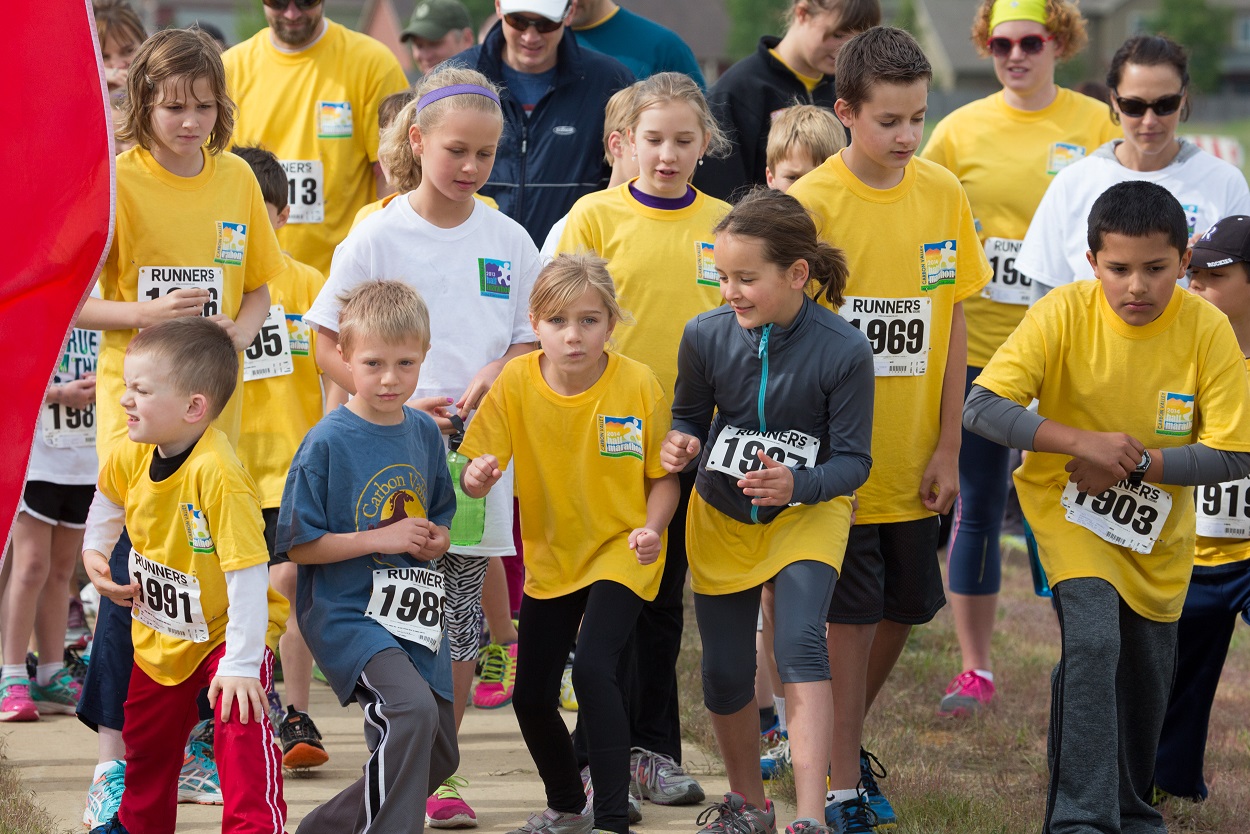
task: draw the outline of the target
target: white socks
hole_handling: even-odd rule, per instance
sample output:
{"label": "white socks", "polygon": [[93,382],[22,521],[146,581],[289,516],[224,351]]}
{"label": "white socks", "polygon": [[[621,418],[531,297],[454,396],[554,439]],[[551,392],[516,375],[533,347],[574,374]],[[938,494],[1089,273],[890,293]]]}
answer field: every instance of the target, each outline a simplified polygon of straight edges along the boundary
{"label": "white socks", "polygon": [[857,788],[850,788],[850,789],[830,791],[826,795],[826,806],[839,803],[857,798],[859,792]]}
{"label": "white socks", "polygon": [[993,673],[987,670],[979,669],[972,670],[978,675],[988,680],[991,684],[994,683],[994,677]]}
{"label": "white socks", "polygon": [[778,719],[780,731],[784,733],[788,732],[785,705],[785,697],[774,696],[773,700]]}

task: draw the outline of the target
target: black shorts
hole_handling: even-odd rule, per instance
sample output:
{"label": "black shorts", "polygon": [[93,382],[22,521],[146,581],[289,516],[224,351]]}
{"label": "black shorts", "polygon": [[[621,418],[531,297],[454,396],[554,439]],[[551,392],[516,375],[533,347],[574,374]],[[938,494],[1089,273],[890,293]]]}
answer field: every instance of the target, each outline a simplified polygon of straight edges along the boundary
{"label": "black shorts", "polygon": [[277,526],[279,513],[279,508],[262,508],[262,515],[264,522],[264,535],[269,555],[269,567],[290,561],[286,553],[279,554],[275,553],[276,545]]}
{"label": "black shorts", "polygon": [[84,529],[95,491],[95,485],[67,485],[32,480],[26,482],[19,510],[46,524],[76,529]]}
{"label": "black shorts", "polygon": [[902,624],[915,625],[929,622],[946,602],[937,552],[940,520],[935,516],[917,520],[880,524],[855,525],[851,527],[844,561],[830,605],[827,621],[838,624],[875,624],[885,619]]}

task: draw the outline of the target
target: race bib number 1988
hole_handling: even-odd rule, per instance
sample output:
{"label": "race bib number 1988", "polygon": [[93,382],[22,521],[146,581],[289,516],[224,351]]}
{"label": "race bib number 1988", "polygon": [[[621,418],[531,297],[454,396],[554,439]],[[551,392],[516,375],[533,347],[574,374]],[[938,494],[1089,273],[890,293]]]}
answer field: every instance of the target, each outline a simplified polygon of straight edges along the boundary
{"label": "race bib number 1988", "polygon": [[436,653],[441,641],[443,629],[444,577],[440,572],[426,568],[389,568],[373,570],[373,589],[365,614],[379,623],[396,636],[423,646]]}

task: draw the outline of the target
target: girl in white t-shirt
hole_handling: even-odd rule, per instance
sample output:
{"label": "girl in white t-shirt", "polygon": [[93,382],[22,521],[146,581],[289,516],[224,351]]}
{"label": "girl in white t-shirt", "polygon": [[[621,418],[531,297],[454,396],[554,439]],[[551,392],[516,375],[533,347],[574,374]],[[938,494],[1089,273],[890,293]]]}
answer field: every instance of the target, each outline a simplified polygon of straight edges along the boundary
{"label": "girl in white t-shirt", "polygon": [[[430,309],[431,343],[412,405],[433,415],[446,435],[453,432],[452,415],[466,416],[476,408],[508,359],[532,350],[534,337],[528,321],[528,295],[541,266],[538,250],[521,225],[472,197],[490,176],[503,123],[497,90],[485,76],[473,70],[451,66],[426,76],[416,88],[416,100],[406,105],[383,135],[378,156],[402,195],[360,223],[335,250],[328,281],[304,319],[318,328],[317,359],[327,376],[351,392],[351,379],[336,351],[340,294],[364,281],[386,279],[402,280],[420,291]],[[514,554],[512,488],[509,482],[486,498],[484,535],[477,546],[457,546],[440,561],[446,582],[445,637],[451,644],[457,727],[462,719],[478,652],[478,618],[488,558]],[[429,800],[426,811],[435,827],[476,825],[476,816],[456,791],[466,783],[453,776]],[[504,644],[505,685],[514,677],[516,634],[510,620],[487,615],[493,639]]]}

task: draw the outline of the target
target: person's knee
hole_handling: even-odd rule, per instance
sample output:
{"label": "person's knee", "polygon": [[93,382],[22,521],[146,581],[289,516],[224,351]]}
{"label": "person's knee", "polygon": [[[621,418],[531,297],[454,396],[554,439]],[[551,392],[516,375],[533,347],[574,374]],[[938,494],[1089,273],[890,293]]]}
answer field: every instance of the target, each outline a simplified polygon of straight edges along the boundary
{"label": "person's knee", "polygon": [[783,683],[799,683],[831,679],[828,655],[828,646],[823,623],[811,623],[787,634],[777,633],[774,642],[774,655],[779,675]]}
{"label": "person's knee", "polygon": [[730,715],[740,710],[754,699],[754,682],[755,670],[753,664],[739,663],[710,663],[705,660],[702,673],[705,705],[710,712],[719,715]]}

